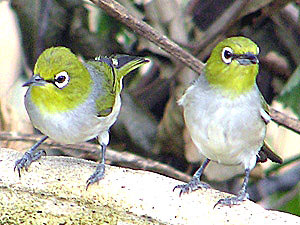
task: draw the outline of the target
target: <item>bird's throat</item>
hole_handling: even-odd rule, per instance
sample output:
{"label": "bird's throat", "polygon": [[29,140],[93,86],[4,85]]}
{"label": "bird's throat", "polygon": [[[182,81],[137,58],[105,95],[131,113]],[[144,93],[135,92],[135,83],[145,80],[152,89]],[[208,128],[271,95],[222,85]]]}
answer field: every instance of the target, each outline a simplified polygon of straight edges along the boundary
{"label": "bird's throat", "polygon": [[62,90],[55,90],[58,88],[54,87],[51,87],[54,85],[50,84],[46,84],[45,86],[35,86],[31,87],[31,101],[35,104],[42,114],[52,114],[65,112],[74,109],[85,101],[89,95],[90,91],[88,88],[85,92],[80,91],[63,94],[60,91]]}
{"label": "bird's throat", "polygon": [[229,71],[220,71],[217,73],[210,73],[206,69],[205,75],[208,82],[212,87],[218,89],[222,94],[227,96],[231,98],[235,98],[250,91],[255,85],[257,72],[258,72],[258,67],[254,66],[239,66],[241,67],[237,67],[234,71],[227,70]]}

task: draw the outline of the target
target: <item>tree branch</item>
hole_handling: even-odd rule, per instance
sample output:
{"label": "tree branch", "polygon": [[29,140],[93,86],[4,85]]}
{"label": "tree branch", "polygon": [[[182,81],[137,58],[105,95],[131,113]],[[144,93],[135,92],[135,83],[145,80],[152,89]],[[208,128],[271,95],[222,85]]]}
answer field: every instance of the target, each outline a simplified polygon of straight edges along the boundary
{"label": "tree branch", "polygon": [[165,36],[160,34],[157,30],[153,29],[151,26],[135,17],[129,13],[126,9],[114,0],[89,0],[96,5],[103,9],[106,13],[118,20],[146,39],[147,39],[154,43],[163,49],[176,59],[181,62],[185,64],[189,67],[196,72],[200,74],[201,71],[204,67],[204,63],[203,63],[197,59],[192,55],[184,50],[175,43],[170,40]]}
{"label": "tree branch", "polygon": [[195,55],[199,54],[199,51],[203,48],[210,44],[215,38],[229,30],[229,29],[240,15],[245,7],[246,5],[250,3],[248,0],[237,0],[239,1],[234,1],[230,7],[213,23],[205,33],[202,39],[198,45],[197,46],[195,52],[194,50]]}
{"label": "tree branch", "polygon": [[[115,18],[138,34],[152,42],[163,49],[176,59],[181,62],[185,64],[193,70],[199,74],[204,67],[204,63],[199,60],[184,50],[179,46],[170,40],[165,36],[161,34],[149,25],[130,14],[126,9],[114,0],[89,0],[96,5],[103,9],[107,14]],[[300,134],[300,120],[293,119],[286,115],[275,110],[276,109],[271,109],[271,116],[274,121],[279,124],[299,134]],[[243,4],[243,2],[240,3]]]}
{"label": "tree branch", "polygon": [[176,224],[199,224],[199,221],[204,221],[208,224],[260,224],[262,221],[267,224],[296,224],[300,217],[286,213],[266,210],[260,206],[248,200],[239,205],[231,207],[214,206],[218,199],[233,196],[228,194],[211,189],[207,190],[198,190],[188,195],[178,196],[178,192],[172,192],[172,188],[182,182],[146,171],[134,170],[111,166],[106,166],[105,177],[97,184],[92,185],[85,191],[86,180],[95,169],[96,164],[85,160],[66,157],[55,157],[51,156],[44,158],[37,164],[31,166],[28,172],[24,173],[20,179],[13,169],[15,160],[21,157],[21,153],[8,149],[0,148],[0,224],[147,224],[151,225]]}
{"label": "tree branch", "polygon": [[[118,152],[108,148],[106,152],[106,157],[107,161],[111,164],[118,165],[124,167],[128,167],[134,169],[140,169],[158,173],[177,179],[183,181],[188,182],[192,177],[175,169],[167,165],[150,159],[146,159],[142,157],[132,154],[128,152]],[[95,161],[99,160],[98,156],[99,154],[99,145],[90,143],[74,144],[63,145],[49,139],[41,145],[46,146],[53,148],[57,148],[61,149],[64,153],[78,158],[87,158],[91,159]],[[18,134],[6,132],[0,132],[0,141],[15,141],[32,142],[34,143],[38,141],[43,137],[42,135],[22,134]]]}
{"label": "tree branch", "polygon": [[288,116],[283,113],[278,111],[273,108],[271,108],[270,111],[270,115],[273,121],[280,125],[284,126],[284,127],[293,131],[299,134],[300,134],[300,121],[294,118]]}

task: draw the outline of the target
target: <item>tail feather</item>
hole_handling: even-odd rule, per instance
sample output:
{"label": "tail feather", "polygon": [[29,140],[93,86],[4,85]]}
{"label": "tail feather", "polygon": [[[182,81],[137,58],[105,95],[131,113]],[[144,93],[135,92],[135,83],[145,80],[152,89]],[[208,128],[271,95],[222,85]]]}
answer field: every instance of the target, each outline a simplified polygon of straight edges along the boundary
{"label": "tail feather", "polygon": [[127,74],[137,68],[143,65],[144,64],[149,62],[149,60],[141,57],[125,55],[116,55],[116,56],[112,58],[113,64],[117,71],[118,80],[119,79],[120,79]]}
{"label": "tail feather", "polygon": [[120,93],[122,89],[122,79],[126,74],[150,61],[141,57],[125,55],[118,55],[110,57],[104,57],[100,56],[95,58],[95,61],[90,61],[86,63],[96,68],[95,70],[99,71],[99,79],[101,79],[101,85],[102,90],[107,90],[105,91],[101,91],[100,95],[96,101],[96,105],[98,112],[97,117],[104,117],[110,114],[112,111],[116,98]]}
{"label": "tail feather", "polygon": [[269,159],[273,162],[277,163],[282,164],[283,162],[282,158],[272,151],[271,147],[265,142],[264,143],[264,144],[260,150],[258,154],[258,162],[266,162],[268,158]]}
{"label": "tail feather", "polygon": [[130,72],[145,64],[149,62],[149,60],[141,57],[136,56],[124,55],[116,55],[114,56],[108,57],[104,57],[100,56],[95,58],[96,63],[97,62],[102,62],[103,64],[101,65],[105,67],[105,72],[107,75],[108,79],[111,83],[112,92],[116,92],[118,93],[121,91],[122,87],[121,82],[122,78]]}

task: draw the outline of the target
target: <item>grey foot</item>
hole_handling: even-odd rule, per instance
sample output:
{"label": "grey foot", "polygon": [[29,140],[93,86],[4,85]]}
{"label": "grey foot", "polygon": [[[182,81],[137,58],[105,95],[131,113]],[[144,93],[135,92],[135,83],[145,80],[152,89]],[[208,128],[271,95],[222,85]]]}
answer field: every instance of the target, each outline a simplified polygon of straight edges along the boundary
{"label": "grey foot", "polygon": [[87,181],[86,191],[88,189],[89,185],[90,185],[97,182],[103,178],[105,173],[105,164],[102,163],[97,165],[96,170],[90,177]]}
{"label": "grey foot", "polygon": [[189,183],[182,185],[178,185],[174,187],[173,191],[178,188],[180,191],[179,196],[183,195],[181,194],[189,193],[196,190],[204,188],[205,189],[207,189],[211,187],[207,184],[203,182],[202,182],[197,178],[192,178],[192,179]]}
{"label": "grey foot", "polygon": [[242,203],[244,201],[249,198],[249,194],[245,192],[242,192],[238,194],[239,195],[234,197],[221,199],[214,205],[214,209],[217,205],[221,205],[230,206],[230,207],[234,205],[238,205]]}
{"label": "grey foot", "polygon": [[20,178],[21,176],[21,170],[24,169],[27,171],[32,162],[36,161],[41,158],[42,155],[46,155],[45,149],[40,151],[34,154],[29,152],[26,152],[21,159],[19,159],[15,162],[14,171],[17,169],[19,176]]}

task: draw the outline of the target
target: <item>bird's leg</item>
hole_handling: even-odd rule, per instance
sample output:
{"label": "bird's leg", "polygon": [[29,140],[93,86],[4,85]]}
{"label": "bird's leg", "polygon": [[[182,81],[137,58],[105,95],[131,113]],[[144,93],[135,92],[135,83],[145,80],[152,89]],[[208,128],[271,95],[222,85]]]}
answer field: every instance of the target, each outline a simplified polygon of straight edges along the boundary
{"label": "bird's leg", "polygon": [[45,156],[46,154],[45,150],[41,150],[37,152],[34,151],[48,138],[48,136],[44,136],[43,138],[36,143],[27,151],[25,153],[21,159],[19,159],[15,162],[14,171],[17,169],[20,178],[21,176],[21,171],[24,167],[26,171],[27,171],[32,162],[36,161],[41,158],[41,157],[44,153]]}
{"label": "bird's leg", "polygon": [[201,166],[196,172],[193,176],[192,180],[189,183],[181,185],[178,185],[174,187],[173,191],[178,188],[180,189],[180,191],[179,196],[181,196],[183,194],[188,193],[194,191],[198,189],[205,188],[210,188],[210,186],[209,185],[205,183],[200,181],[200,179],[204,171],[204,170],[210,161],[207,157]]}
{"label": "bird's leg", "polygon": [[249,179],[250,174],[250,170],[251,169],[247,168],[245,170],[245,177],[243,182],[242,187],[237,196],[228,198],[221,199],[216,203],[214,207],[220,204],[221,205],[225,205],[229,206],[236,205],[240,204],[241,202],[249,198],[249,196],[247,192],[247,187]]}
{"label": "bird's leg", "polygon": [[105,157],[106,147],[108,147],[104,144],[101,144],[102,154],[102,158],[101,162],[97,165],[96,170],[90,177],[87,181],[86,191],[88,189],[89,185],[99,181],[100,180],[104,177],[105,171]]}

